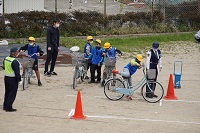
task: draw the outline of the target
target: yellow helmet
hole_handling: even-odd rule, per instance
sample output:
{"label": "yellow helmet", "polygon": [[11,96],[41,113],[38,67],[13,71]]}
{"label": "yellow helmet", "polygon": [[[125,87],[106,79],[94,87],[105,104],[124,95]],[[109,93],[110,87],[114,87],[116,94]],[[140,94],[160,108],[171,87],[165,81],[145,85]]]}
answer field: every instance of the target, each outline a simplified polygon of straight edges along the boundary
{"label": "yellow helmet", "polygon": [[105,50],[106,49],[110,48],[111,44],[110,46],[110,43],[106,42],[104,45]]}
{"label": "yellow helmet", "polygon": [[89,40],[93,40],[93,37],[92,36],[88,36],[87,38],[87,42]]}
{"label": "yellow helmet", "polygon": [[35,38],[33,37],[29,37],[29,39],[27,40],[31,41],[35,41]]}
{"label": "yellow helmet", "polygon": [[96,39],[94,42],[101,44],[101,40],[100,39]]}
{"label": "yellow helmet", "polygon": [[137,54],[136,57],[136,59],[140,61],[141,63],[143,60],[143,58],[141,54]]}

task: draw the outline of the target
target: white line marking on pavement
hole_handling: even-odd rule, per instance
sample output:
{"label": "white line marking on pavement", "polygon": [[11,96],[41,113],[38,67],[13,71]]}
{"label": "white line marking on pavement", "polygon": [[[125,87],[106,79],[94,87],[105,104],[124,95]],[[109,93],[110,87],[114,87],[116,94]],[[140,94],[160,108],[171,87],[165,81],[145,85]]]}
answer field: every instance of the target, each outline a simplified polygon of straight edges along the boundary
{"label": "white line marking on pavement", "polygon": [[161,100],[172,102],[181,102],[194,103],[200,103],[200,101],[193,101],[181,100],[167,100],[163,99]]}
{"label": "white line marking on pavement", "polygon": [[90,118],[94,118],[109,119],[114,119],[129,120],[142,121],[157,122],[173,123],[187,124],[191,124],[200,125],[200,123],[198,122],[190,122],[178,121],[174,121],[160,120],[148,119],[134,118],[123,117],[113,116],[86,116]]}
{"label": "white line marking on pavement", "polygon": [[[163,101],[176,102],[181,102],[194,103],[200,103],[200,101],[195,101],[181,100],[167,100],[164,99],[160,100],[159,106],[160,105],[161,106],[163,102]],[[105,98],[107,97],[99,96],[95,96],[93,97],[100,98]],[[73,97],[77,95],[75,95],[68,95],[66,96]],[[131,98],[134,99],[141,99],[139,98]],[[85,96],[88,97],[90,96]]]}
{"label": "white line marking on pavement", "polygon": [[75,109],[71,109],[70,113],[67,115],[70,116],[74,115]]}

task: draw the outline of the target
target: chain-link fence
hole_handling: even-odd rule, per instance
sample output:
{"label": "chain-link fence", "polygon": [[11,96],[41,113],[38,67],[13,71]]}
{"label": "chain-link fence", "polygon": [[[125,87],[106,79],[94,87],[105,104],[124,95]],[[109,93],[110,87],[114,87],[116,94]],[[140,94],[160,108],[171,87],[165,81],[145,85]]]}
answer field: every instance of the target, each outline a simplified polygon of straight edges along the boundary
{"label": "chain-link fence", "polygon": [[[30,7],[24,11],[19,13],[11,13],[9,9],[11,0],[4,1],[4,7],[3,14],[1,18],[1,23],[0,28],[2,32],[0,33],[0,37],[25,37],[31,34],[35,36],[45,36],[46,28],[51,24],[51,20],[55,18],[60,19],[62,24],[61,29],[61,35],[65,36],[80,35],[90,35],[113,34],[130,34],[137,33],[160,32],[190,31],[198,30],[200,26],[200,0],[120,0],[122,1],[116,0],[46,0],[42,1],[36,0],[32,0],[32,3],[30,5],[30,0],[20,0],[16,2],[23,2],[21,3],[21,8],[16,8],[19,4],[12,4],[12,12],[15,7],[16,9],[15,12],[16,12],[24,7]],[[36,11],[32,11],[38,4],[39,1],[41,3],[40,7],[44,7],[41,12]]]}

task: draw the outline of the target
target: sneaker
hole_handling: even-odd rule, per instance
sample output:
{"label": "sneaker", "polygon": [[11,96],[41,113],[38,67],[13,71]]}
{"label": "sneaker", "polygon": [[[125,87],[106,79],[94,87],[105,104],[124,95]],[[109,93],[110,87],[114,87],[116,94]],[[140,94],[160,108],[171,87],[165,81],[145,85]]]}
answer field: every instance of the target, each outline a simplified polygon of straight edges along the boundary
{"label": "sneaker", "polygon": [[149,96],[149,94],[145,96],[148,98],[153,98],[153,95],[150,94]]}
{"label": "sneaker", "polygon": [[41,81],[38,81],[38,86],[42,86],[42,85]]}
{"label": "sneaker", "polygon": [[157,98],[158,96],[154,94],[153,97]]}
{"label": "sneaker", "polygon": [[100,83],[102,81],[96,81],[96,83]]}
{"label": "sneaker", "polygon": [[95,83],[95,81],[90,81],[87,83],[92,84],[90,83]]}
{"label": "sneaker", "polygon": [[51,72],[51,75],[56,75],[57,77],[57,73],[55,72]]}
{"label": "sneaker", "polygon": [[87,77],[86,75],[85,79],[89,79],[88,75]]}
{"label": "sneaker", "polygon": [[12,109],[5,109],[6,112],[14,112],[18,110],[16,109],[10,108]]}
{"label": "sneaker", "polygon": [[129,100],[132,100],[132,97],[131,96],[127,96],[125,97]]}
{"label": "sneaker", "polygon": [[51,73],[50,72],[46,72],[45,71],[44,76],[50,77],[51,75]]}

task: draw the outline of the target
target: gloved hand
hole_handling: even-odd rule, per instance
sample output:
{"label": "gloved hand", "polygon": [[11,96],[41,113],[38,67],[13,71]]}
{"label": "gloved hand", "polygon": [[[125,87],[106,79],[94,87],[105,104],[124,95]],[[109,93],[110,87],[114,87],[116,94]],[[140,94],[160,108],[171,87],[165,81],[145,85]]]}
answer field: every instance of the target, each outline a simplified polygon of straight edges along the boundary
{"label": "gloved hand", "polygon": [[22,81],[18,81],[20,82],[17,84],[22,85]]}

